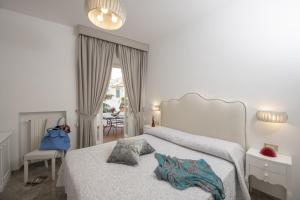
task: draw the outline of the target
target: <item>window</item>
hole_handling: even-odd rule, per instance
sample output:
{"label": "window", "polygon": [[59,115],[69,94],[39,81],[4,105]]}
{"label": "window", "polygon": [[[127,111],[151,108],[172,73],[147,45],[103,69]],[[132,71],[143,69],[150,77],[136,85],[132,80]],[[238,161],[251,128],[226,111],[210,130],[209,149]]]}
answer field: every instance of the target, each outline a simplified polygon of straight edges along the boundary
{"label": "window", "polygon": [[118,87],[116,90],[116,97],[119,98],[120,98],[120,89]]}
{"label": "window", "polygon": [[121,68],[117,68],[113,67],[112,70],[111,78],[108,89],[105,99],[103,103],[103,112],[106,113],[116,112],[120,111],[120,108],[123,102],[122,101],[122,100],[125,96],[124,92],[125,90],[123,81],[122,77],[122,73]]}
{"label": "window", "polygon": [[[125,133],[125,117],[126,113],[125,98],[125,89],[122,77],[122,72],[121,68],[112,67],[111,77],[108,89],[103,103],[102,116],[102,121],[103,129],[102,127],[103,143],[108,142],[113,140],[117,140],[119,138],[123,138]],[[100,138],[100,134],[98,134],[98,140],[102,140]]]}

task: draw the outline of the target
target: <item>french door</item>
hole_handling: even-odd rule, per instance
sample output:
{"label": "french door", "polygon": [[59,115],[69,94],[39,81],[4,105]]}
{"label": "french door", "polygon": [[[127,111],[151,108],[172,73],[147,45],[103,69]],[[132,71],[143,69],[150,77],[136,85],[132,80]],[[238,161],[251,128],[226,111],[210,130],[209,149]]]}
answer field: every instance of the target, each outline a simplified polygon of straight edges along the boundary
{"label": "french door", "polygon": [[122,71],[120,67],[113,67],[112,70],[110,83],[107,91],[105,99],[97,116],[97,131],[96,138],[97,144],[108,142],[122,138],[126,137],[131,136],[130,132],[132,132],[133,125],[133,118],[131,113],[128,99],[126,95],[124,82],[123,81]]}

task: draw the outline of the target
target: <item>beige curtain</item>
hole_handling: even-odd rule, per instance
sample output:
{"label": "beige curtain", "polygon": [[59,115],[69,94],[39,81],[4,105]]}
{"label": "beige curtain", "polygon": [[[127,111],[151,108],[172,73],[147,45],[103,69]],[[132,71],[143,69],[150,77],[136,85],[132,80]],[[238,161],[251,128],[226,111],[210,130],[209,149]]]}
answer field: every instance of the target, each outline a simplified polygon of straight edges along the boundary
{"label": "beige curtain", "polygon": [[118,52],[117,54],[119,58],[122,69],[123,77],[127,94],[129,101],[135,120],[135,135],[139,135],[143,133],[143,111],[145,96],[145,85],[146,81],[147,63],[147,52],[128,47],[122,45],[118,45]]}
{"label": "beige curtain", "polygon": [[116,50],[116,44],[98,39],[82,35],[79,35],[79,53],[78,76],[78,86],[79,122],[79,147],[82,148],[92,146],[96,144],[96,140],[95,136],[96,132],[95,120],[98,113],[102,105],[109,84],[114,55]]}

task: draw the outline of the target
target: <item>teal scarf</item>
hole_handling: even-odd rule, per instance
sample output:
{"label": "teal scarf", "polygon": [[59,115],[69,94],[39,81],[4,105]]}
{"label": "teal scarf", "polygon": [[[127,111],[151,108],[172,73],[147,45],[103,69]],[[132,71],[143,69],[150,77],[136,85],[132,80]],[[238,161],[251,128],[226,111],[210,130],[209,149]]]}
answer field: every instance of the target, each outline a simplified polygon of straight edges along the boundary
{"label": "teal scarf", "polygon": [[155,156],[159,164],[157,168],[156,168],[154,172],[159,180],[163,180],[167,181],[174,187],[181,190],[188,188],[188,187],[197,186],[208,192],[212,194],[215,200],[220,200],[225,199],[223,184],[221,180],[214,172],[204,159],[197,160],[179,159],[175,157],[172,157],[156,153]]}

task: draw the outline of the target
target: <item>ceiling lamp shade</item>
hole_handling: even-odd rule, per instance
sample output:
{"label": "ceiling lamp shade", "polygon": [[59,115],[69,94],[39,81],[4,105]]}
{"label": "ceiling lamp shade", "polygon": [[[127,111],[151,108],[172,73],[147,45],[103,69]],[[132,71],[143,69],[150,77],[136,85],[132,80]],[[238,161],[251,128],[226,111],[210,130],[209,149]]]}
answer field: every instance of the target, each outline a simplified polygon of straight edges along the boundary
{"label": "ceiling lamp shade", "polygon": [[125,12],[124,11],[120,3],[120,0],[87,0],[88,17],[91,22],[95,25],[101,28],[108,30],[116,30],[122,27],[125,22],[126,18]]}
{"label": "ceiling lamp shade", "polygon": [[258,111],[256,114],[257,119],[261,121],[276,123],[286,123],[288,119],[288,116],[286,112],[281,112],[265,111]]}

